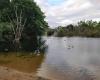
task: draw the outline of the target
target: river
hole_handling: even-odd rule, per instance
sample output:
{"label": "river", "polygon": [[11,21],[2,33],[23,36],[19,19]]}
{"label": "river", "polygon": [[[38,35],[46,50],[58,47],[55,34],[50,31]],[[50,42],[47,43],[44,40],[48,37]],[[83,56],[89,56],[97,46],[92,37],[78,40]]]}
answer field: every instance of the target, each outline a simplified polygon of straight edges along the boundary
{"label": "river", "polygon": [[41,68],[38,69],[38,75],[56,80],[100,80],[100,50],[100,38],[87,38],[73,37],[69,38],[65,37],[48,37],[44,39],[48,40],[47,41],[46,43],[48,46],[48,50],[46,54],[46,56],[43,63],[42,62]]}

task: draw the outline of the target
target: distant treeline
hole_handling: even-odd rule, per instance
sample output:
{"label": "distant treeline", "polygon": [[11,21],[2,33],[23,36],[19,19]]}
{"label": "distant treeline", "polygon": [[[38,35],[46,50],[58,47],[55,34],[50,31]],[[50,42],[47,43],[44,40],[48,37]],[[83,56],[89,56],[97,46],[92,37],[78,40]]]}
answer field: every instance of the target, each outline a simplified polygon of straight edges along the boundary
{"label": "distant treeline", "polygon": [[88,37],[100,37],[100,22],[89,20],[87,21],[81,21],[79,22],[75,25],[71,24],[66,26],[60,26],[54,29],[49,29],[51,28],[48,29],[47,34],[49,36],[53,35],[58,37],[69,36],[69,37],[74,36]]}

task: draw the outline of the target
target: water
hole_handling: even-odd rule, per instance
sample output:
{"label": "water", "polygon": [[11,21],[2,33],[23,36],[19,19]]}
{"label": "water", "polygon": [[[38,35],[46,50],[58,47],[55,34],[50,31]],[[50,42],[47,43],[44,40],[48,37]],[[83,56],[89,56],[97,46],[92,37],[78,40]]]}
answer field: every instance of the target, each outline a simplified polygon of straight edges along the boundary
{"label": "water", "polygon": [[0,64],[3,66],[5,66],[16,69],[20,71],[26,72],[33,73],[39,76],[52,79],[53,80],[100,80],[100,47],[100,38],[86,38],[74,37],[70,38],[64,37],[60,38],[56,37],[44,37],[45,41],[46,39],[46,44],[48,45],[48,49],[46,53],[46,55],[41,55],[35,56],[31,58],[23,58],[19,59],[15,58],[10,58],[10,62],[5,62],[8,61],[9,61],[9,57],[6,57],[6,61],[3,61],[2,63],[2,59],[0,56]]}
{"label": "water", "polygon": [[48,37],[50,38],[46,38],[48,46],[48,49],[46,57],[43,63],[42,64],[42,65],[38,72],[38,75],[52,79],[57,80],[100,80],[99,75],[100,77],[100,38],[82,38],[76,37],[70,38],[62,37],[64,38],[52,37]]}
{"label": "water", "polygon": [[2,66],[17,70],[17,71],[21,71],[22,72],[36,74],[37,72],[37,68],[40,68],[41,64],[42,63],[44,59],[44,55],[43,54],[38,56],[34,55],[35,56],[27,55],[22,55],[24,56],[20,55],[22,56],[17,56],[16,53],[8,53],[8,56],[7,54],[5,55],[4,56],[5,53],[1,54],[0,55],[0,66]]}

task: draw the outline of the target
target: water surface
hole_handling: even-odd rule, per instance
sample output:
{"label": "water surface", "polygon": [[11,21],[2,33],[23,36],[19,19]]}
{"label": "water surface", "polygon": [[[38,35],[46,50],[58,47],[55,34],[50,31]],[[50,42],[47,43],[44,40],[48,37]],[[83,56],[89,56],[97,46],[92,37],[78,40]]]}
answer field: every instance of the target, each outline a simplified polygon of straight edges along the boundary
{"label": "water surface", "polygon": [[61,38],[55,37],[48,37],[50,38],[46,38],[48,46],[48,49],[46,57],[43,63],[42,64],[41,68],[39,70],[38,75],[40,75],[44,77],[48,77],[53,79],[56,80],[100,80],[99,75],[100,77],[100,38],[83,38],[75,37],[69,38],[65,37]]}

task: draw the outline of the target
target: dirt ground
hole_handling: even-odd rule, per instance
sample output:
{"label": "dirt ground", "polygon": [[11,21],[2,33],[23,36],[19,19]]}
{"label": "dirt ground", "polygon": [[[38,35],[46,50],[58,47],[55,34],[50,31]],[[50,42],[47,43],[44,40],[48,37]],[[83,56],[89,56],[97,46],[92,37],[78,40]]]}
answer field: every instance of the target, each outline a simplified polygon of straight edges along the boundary
{"label": "dirt ground", "polygon": [[46,79],[39,77],[38,77],[32,74],[20,72],[12,69],[10,69],[6,67],[1,67],[0,65],[0,80],[48,80],[50,79]]}

